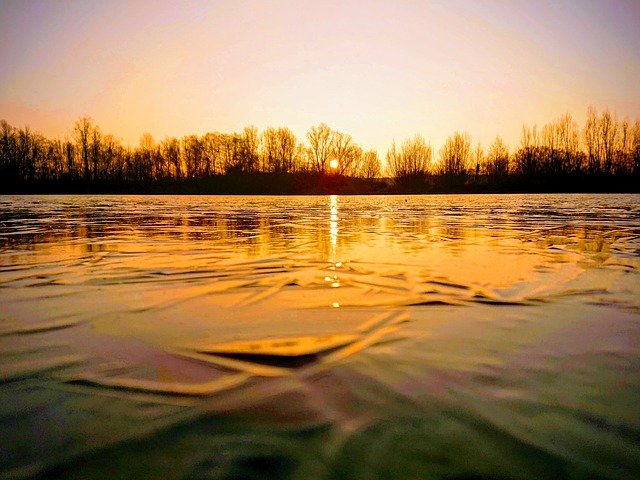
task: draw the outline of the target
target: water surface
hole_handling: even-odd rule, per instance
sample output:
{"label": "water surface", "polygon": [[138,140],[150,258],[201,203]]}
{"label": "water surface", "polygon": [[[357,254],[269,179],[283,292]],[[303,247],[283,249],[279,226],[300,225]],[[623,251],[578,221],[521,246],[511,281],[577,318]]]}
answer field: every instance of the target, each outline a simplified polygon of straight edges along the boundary
{"label": "water surface", "polygon": [[299,197],[0,196],[0,476],[21,478],[41,475],[53,478],[635,478],[640,468],[640,195],[471,195],[463,196]]}

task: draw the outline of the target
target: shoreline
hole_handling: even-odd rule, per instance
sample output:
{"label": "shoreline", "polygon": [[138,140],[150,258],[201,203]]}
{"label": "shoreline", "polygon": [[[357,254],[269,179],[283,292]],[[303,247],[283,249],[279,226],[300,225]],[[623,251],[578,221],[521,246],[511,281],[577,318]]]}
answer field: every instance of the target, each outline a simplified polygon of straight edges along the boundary
{"label": "shoreline", "polygon": [[52,181],[0,183],[0,195],[60,194],[145,195],[281,195],[285,196],[306,195],[419,195],[446,194],[537,194],[640,193],[640,178],[634,175],[614,176],[597,176],[591,175],[526,178],[514,175],[497,178],[485,176],[474,177],[470,176],[452,177],[434,175],[396,179],[390,178],[366,179],[333,175],[322,175],[306,173],[275,174],[271,173],[253,173],[255,174],[222,175],[189,179],[162,179],[144,182],[63,180]]}

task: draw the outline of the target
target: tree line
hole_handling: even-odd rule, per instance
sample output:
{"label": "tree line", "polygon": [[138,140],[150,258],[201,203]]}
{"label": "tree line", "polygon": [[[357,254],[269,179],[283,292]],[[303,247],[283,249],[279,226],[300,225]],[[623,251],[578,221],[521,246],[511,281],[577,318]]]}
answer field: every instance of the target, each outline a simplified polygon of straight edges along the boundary
{"label": "tree line", "polygon": [[387,164],[390,175],[397,178],[419,175],[441,175],[453,177],[474,176],[478,175],[491,178],[517,175],[531,178],[576,175],[590,175],[623,176],[640,174],[640,119],[631,124],[627,119],[620,121],[607,110],[599,114],[594,108],[589,108],[585,127],[581,130],[569,113],[542,127],[523,125],[519,147],[512,153],[498,135],[486,151],[479,142],[473,146],[470,134],[457,132],[448,137],[438,153],[438,161],[434,162],[432,147],[419,135],[405,141],[399,147],[393,144],[386,154]]}
{"label": "tree line", "polygon": [[[89,182],[102,181],[118,181],[147,182],[168,179],[180,180],[237,173],[296,173],[300,172],[325,173],[364,178],[375,178],[381,176],[381,164],[376,151],[364,151],[349,135],[330,128],[325,124],[312,127],[306,135],[307,143],[301,142],[289,128],[268,128],[262,132],[252,126],[232,134],[215,132],[200,136],[188,135],[181,138],[168,137],[157,143],[149,133],[143,134],[137,147],[131,148],[124,145],[112,135],[104,134],[90,118],[84,116],[75,123],[71,139],[49,139],[27,127],[15,128],[3,120],[0,124],[0,175],[4,182],[27,182],[65,180]],[[330,166],[335,159],[335,169]]]}
{"label": "tree line", "polygon": [[417,135],[398,144],[394,141],[386,153],[386,165],[384,169],[375,150],[366,151],[347,134],[333,129],[323,123],[309,129],[304,140],[299,139],[286,127],[267,129],[261,132],[254,126],[246,127],[242,132],[228,133],[213,132],[202,135],[188,135],[181,138],[169,137],[158,142],[149,134],[143,134],[137,147],[126,146],[112,135],[106,134],[87,116],[74,123],[73,134],[64,139],[49,139],[27,127],[17,128],[0,121],[0,185],[15,189],[22,185],[60,183],[65,185],[82,184],[148,184],[166,181],[189,181],[195,179],[262,173],[285,175],[296,174],[356,178],[373,181],[385,176],[395,180],[395,185],[412,183],[424,186],[440,182],[471,185],[495,184],[513,179],[536,181],[569,177],[626,178],[640,176],[640,121],[620,120],[608,111],[601,112],[589,107],[585,124],[581,130],[569,113],[541,127],[523,125],[520,145],[512,153],[499,135],[486,150],[479,143],[473,144],[469,133],[455,132],[449,136],[435,157],[432,147],[422,136]]}

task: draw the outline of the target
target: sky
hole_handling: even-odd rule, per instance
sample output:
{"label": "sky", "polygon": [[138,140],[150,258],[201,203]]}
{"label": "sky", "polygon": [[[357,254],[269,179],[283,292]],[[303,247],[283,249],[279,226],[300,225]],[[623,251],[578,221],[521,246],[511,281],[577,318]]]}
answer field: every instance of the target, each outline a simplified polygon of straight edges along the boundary
{"label": "sky", "polygon": [[464,131],[486,148],[498,134],[513,148],[518,146],[523,123],[541,125],[569,112],[582,125],[588,105],[634,120],[640,115],[640,1],[576,1],[380,1],[284,0],[240,1],[0,0],[0,118],[17,127],[29,126],[50,137],[70,135],[75,120],[87,114],[105,131],[134,146],[145,132],[157,139],[216,131],[225,132],[241,131],[246,125],[288,127],[302,140],[309,128],[322,122],[348,134],[365,149],[376,149],[383,157],[390,144],[421,133],[436,151],[453,131]]}

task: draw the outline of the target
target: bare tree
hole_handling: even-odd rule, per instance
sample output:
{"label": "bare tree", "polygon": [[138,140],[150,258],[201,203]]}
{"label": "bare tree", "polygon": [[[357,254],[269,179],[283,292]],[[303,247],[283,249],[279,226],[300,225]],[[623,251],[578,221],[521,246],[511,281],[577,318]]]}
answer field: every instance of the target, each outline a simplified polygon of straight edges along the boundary
{"label": "bare tree", "polygon": [[18,154],[16,129],[10,125],[3,119],[0,123],[1,138],[0,143],[0,181],[11,181],[17,179],[19,175],[18,170],[19,156]]}
{"label": "bare tree", "polygon": [[541,163],[545,174],[550,175],[558,175],[561,171],[561,164],[558,149],[559,141],[556,126],[552,123],[543,125],[541,136],[541,144],[543,148],[539,152],[541,155]]}
{"label": "bare tree", "polygon": [[284,127],[278,129],[277,133],[278,145],[278,155],[280,158],[280,163],[283,167],[283,171],[290,172],[293,170],[297,144],[297,140],[294,134],[289,128]]}
{"label": "bare tree", "polygon": [[358,170],[362,157],[362,149],[358,145],[354,144],[351,136],[338,131],[332,131],[332,150],[331,159],[335,159],[337,163],[337,173],[340,175],[354,176]]}
{"label": "bare tree", "polygon": [[600,129],[602,154],[603,170],[605,174],[609,174],[613,173],[614,150],[618,131],[618,122],[616,117],[611,115],[609,111],[604,111],[600,118]]}
{"label": "bare tree", "polygon": [[253,126],[246,127],[240,137],[240,169],[245,172],[256,172],[259,168],[259,160],[260,138],[257,127]]}
{"label": "bare tree", "polygon": [[278,150],[278,136],[277,131],[274,127],[269,127],[262,133],[262,170],[266,172],[277,172],[281,170],[281,164],[280,166],[277,152]]}
{"label": "bare tree", "polygon": [[381,173],[381,164],[380,160],[376,151],[371,150],[364,153],[362,159],[361,168],[360,166],[359,176],[367,179],[371,179],[378,178]]}
{"label": "bare tree", "polygon": [[89,116],[84,116],[75,123],[74,130],[77,148],[80,153],[83,167],[83,176],[86,181],[90,180],[91,176],[89,158],[90,160],[90,145],[93,131],[95,128],[92,120]]}
{"label": "bare tree", "polygon": [[338,174],[353,177],[357,176],[361,169],[363,158],[363,150],[358,144],[351,144],[342,154],[341,158],[338,162]]}
{"label": "bare tree", "polygon": [[466,173],[471,156],[471,140],[469,134],[465,133],[456,132],[447,139],[440,151],[440,172],[445,175],[452,176],[460,176]]}
{"label": "bare tree", "polygon": [[135,157],[140,164],[136,168],[138,180],[146,180],[155,178],[155,154],[155,141],[150,133],[145,132],[141,137],[139,143],[139,147],[136,153],[136,157]]}
{"label": "bare tree", "polygon": [[38,151],[35,142],[35,137],[27,125],[23,128],[18,130],[17,134],[17,150],[18,154],[17,158],[18,176],[19,180],[24,181],[30,181],[34,179],[35,173],[35,164],[37,160],[37,155]]}
{"label": "bare tree", "polygon": [[243,167],[242,145],[243,141],[242,135],[236,133],[231,134],[221,134],[221,140],[222,154],[224,169],[224,173],[228,173],[242,171]]}
{"label": "bare tree", "polygon": [[583,133],[586,150],[588,172],[594,174],[599,173],[601,169],[600,156],[600,141],[599,124],[597,112],[594,107],[589,107],[587,113],[587,117]]}
{"label": "bare tree", "polygon": [[191,135],[189,136],[185,136],[182,141],[182,147],[184,159],[186,178],[194,178],[200,175],[203,156],[203,145],[201,140],[195,135]]}
{"label": "bare tree", "polygon": [[616,174],[622,175],[631,173],[632,169],[632,165],[631,132],[631,128],[628,119],[624,119],[619,125],[619,129],[614,149],[613,172]]}
{"label": "bare tree", "polygon": [[67,139],[64,143],[65,158],[66,166],[66,175],[68,179],[75,179],[77,175],[77,169],[75,165],[75,149],[74,145],[72,141]]}
{"label": "bare tree", "polygon": [[632,134],[631,146],[632,152],[632,173],[635,175],[640,175],[640,118],[634,124]]}
{"label": "bare tree", "polygon": [[313,170],[319,173],[326,173],[333,150],[333,139],[332,130],[324,123],[322,123],[316,127],[312,127],[307,133],[307,138],[310,145],[310,149],[309,151]]}
{"label": "bare tree", "polygon": [[102,151],[102,136],[100,131],[97,126],[91,130],[90,147],[91,169],[91,175],[93,180],[96,180],[99,176],[99,164],[101,163]]}
{"label": "bare tree", "polygon": [[168,174],[170,177],[172,172],[175,179],[180,179],[182,176],[181,160],[180,151],[180,142],[174,137],[164,139],[160,146],[162,154],[167,164]]}
{"label": "bare tree", "polygon": [[277,129],[270,127],[262,135],[263,142],[262,146],[263,170],[276,173],[289,172],[293,170],[296,155],[297,145],[297,141],[295,136],[291,130],[287,128],[279,128]]}
{"label": "bare tree", "polygon": [[556,124],[558,143],[558,149],[560,150],[561,164],[561,173],[579,173],[582,169],[582,155],[579,155],[579,132],[577,124],[573,119],[569,112],[560,117]]}
{"label": "bare tree", "polygon": [[207,176],[214,175],[218,173],[219,164],[221,163],[220,158],[221,145],[220,138],[220,134],[208,132],[201,138],[203,150],[203,161],[204,175]]}
{"label": "bare tree", "polygon": [[427,144],[421,135],[416,134],[412,139],[405,140],[399,150],[393,141],[391,148],[387,152],[387,167],[390,173],[393,177],[400,178],[422,175],[429,173],[432,161],[432,150],[431,146]]}
{"label": "bare tree", "polygon": [[542,161],[541,154],[540,138],[536,124],[531,128],[525,124],[522,129],[521,140],[521,146],[514,156],[514,163],[515,171],[522,175],[530,177],[537,175],[541,172],[541,165]]}
{"label": "bare tree", "polygon": [[113,136],[108,134],[102,137],[102,152],[100,166],[98,172],[98,177],[103,179],[116,178],[117,176],[117,167],[118,159],[121,147],[117,141]]}
{"label": "bare tree", "polygon": [[293,160],[292,171],[297,172],[306,172],[310,170],[309,165],[309,157],[308,148],[301,142],[297,142],[296,148]]}
{"label": "bare tree", "polygon": [[509,172],[509,152],[501,137],[497,136],[489,148],[486,160],[486,173],[493,176],[506,176]]}
{"label": "bare tree", "polygon": [[336,131],[331,131],[332,142],[331,140],[332,147],[330,157],[331,160],[336,160],[338,167],[338,173],[341,174],[348,168],[347,162],[349,157],[349,151],[352,145],[352,139],[351,135]]}
{"label": "bare tree", "polygon": [[482,170],[482,173],[486,173],[485,156],[484,150],[479,141],[472,153],[472,163],[475,167],[475,176],[479,175]]}

